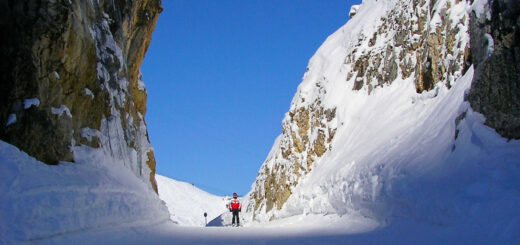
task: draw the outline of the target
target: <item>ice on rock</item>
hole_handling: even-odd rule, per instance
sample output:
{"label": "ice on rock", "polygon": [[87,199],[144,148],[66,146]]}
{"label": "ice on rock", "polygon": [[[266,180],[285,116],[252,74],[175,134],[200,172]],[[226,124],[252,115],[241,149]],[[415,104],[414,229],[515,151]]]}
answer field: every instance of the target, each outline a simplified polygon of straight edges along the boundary
{"label": "ice on rock", "polygon": [[30,98],[32,99],[28,99],[24,100],[24,109],[28,109],[32,106],[38,107],[40,104],[40,102],[38,98]]}
{"label": "ice on rock", "polygon": [[61,116],[64,112],[68,117],[72,117],[72,115],[68,107],[64,105],[61,105],[61,106],[57,108],[53,107],[51,109],[52,114],[54,114],[58,116]]}
{"label": "ice on rock", "polygon": [[16,119],[16,114],[13,113],[9,115],[7,120],[5,124],[5,126],[8,126],[16,122],[17,118]]}
{"label": "ice on rock", "polygon": [[84,90],[85,94],[89,96],[93,99],[94,99],[94,95],[92,91],[90,89],[86,88]]}

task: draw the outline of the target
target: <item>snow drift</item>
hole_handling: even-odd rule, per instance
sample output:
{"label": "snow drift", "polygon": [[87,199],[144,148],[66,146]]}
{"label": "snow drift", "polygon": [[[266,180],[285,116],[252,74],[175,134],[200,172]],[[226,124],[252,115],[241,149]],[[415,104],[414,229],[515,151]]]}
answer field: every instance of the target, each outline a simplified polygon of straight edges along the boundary
{"label": "snow drift", "polygon": [[97,229],[107,229],[127,225],[138,225],[145,226],[169,221],[168,210],[150,186],[139,179],[128,169],[121,165],[112,162],[98,149],[83,147],[76,149],[76,154],[83,157],[74,163],[63,162],[55,167],[41,163],[10,144],[0,141],[0,198],[0,244],[8,244],[18,241],[33,241],[80,232],[86,232]]}

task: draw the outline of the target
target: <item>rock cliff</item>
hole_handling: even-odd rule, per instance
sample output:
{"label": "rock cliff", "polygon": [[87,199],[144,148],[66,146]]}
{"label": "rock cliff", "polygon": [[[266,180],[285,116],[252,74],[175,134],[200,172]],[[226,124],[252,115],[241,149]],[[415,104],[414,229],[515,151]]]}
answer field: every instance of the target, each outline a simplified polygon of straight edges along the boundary
{"label": "rock cliff", "polygon": [[[370,196],[369,186],[377,186],[378,178],[386,185],[379,175],[386,163],[360,163],[362,159],[370,159],[370,153],[362,147],[370,145],[369,149],[388,153],[403,135],[390,136],[392,132],[413,132],[399,125],[386,125],[406,118],[394,119],[407,114],[403,111],[384,111],[385,118],[373,114],[369,111],[392,105],[402,108],[423,103],[424,98],[435,98],[445,89],[449,91],[473,64],[475,71],[473,86],[467,96],[472,108],[485,115],[487,125],[494,128],[503,136],[510,138],[519,138],[519,32],[518,1],[488,1],[430,0],[385,1],[365,0],[360,6],[355,6],[350,12],[351,20],[328,38],[311,59],[289,109],[282,122],[282,132],[262,166],[249,194],[248,211],[253,213],[253,220],[266,221],[302,211],[307,212],[347,212],[345,207],[329,201],[338,197],[337,203],[346,203],[358,208],[355,197],[365,202]],[[332,162],[338,166],[337,173],[330,173],[330,181],[318,180],[315,166],[321,166],[320,174],[330,170]],[[427,109],[411,109],[410,118],[419,115],[428,119]],[[434,143],[422,147],[423,154],[431,154],[436,147]],[[438,127],[425,119],[418,119],[424,129]],[[416,142],[429,141],[428,137],[421,134],[418,128]],[[462,114],[457,118],[449,118],[449,122],[457,125],[466,115]],[[413,86],[412,100],[407,102],[408,86]],[[293,205],[282,210],[289,198],[293,198]],[[373,146],[382,139],[389,140],[378,148]],[[354,169],[368,171],[354,176]],[[374,104],[382,98],[386,98],[385,104]],[[447,133],[439,130],[432,137]],[[301,181],[306,181],[306,187],[301,187]],[[327,185],[338,193],[326,189]],[[328,197],[322,199],[319,192]],[[378,197],[372,193],[372,200]],[[377,123],[374,118],[381,118]],[[451,132],[457,137],[457,132]]]}
{"label": "rock cliff", "polygon": [[91,147],[102,151],[116,163],[123,164],[157,191],[154,175],[155,163],[153,151],[149,143],[144,116],[146,109],[146,91],[139,72],[139,67],[149,44],[158,15],[161,11],[160,0],[94,0],[90,1],[64,0],[27,0],[23,1],[1,0],[0,30],[4,33],[0,39],[0,60],[2,85],[0,89],[0,139],[16,146],[37,159],[49,164],[57,164],[61,161],[73,161],[80,156],[74,153],[77,147]]}
{"label": "rock cliff", "polygon": [[471,49],[473,56],[473,63],[476,68],[476,74],[468,98],[473,109],[485,115],[487,125],[495,129],[503,136],[508,138],[520,139],[520,3],[516,1],[497,0],[483,6],[487,14],[477,16],[474,12],[471,17]]}

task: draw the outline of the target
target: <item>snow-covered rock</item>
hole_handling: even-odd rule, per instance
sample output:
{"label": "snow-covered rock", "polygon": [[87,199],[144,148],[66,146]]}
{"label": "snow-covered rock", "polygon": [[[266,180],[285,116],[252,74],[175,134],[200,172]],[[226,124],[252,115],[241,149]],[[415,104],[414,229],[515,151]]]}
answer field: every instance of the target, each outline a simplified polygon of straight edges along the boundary
{"label": "snow-covered rock", "polygon": [[382,226],[400,223],[404,220],[446,227],[475,226],[470,233],[511,241],[518,238],[514,231],[520,229],[520,210],[510,205],[520,200],[520,186],[516,180],[520,178],[520,142],[503,138],[492,129],[484,126],[485,118],[472,110],[465,98],[474,79],[474,69],[471,65],[469,41],[469,17],[472,7],[470,2],[450,0],[436,1],[386,1],[364,0],[353,18],[326,40],[309,62],[307,70],[282,123],[282,133],[276,140],[260,171],[249,195],[248,211],[253,221],[267,221],[307,215],[358,216],[368,218]]}
{"label": "snow-covered rock", "polygon": [[[353,147],[362,147],[355,144],[362,141],[361,137],[377,137],[377,127],[385,128],[398,122],[390,120],[394,113],[387,110],[389,102],[407,104],[417,97],[416,92],[432,90],[424,97],[433,96],[439,89],[434,81],[442,82],[448,88],[463,73],[469,37],[467,30],[468,21],[465,2],[451,1],[441,1],[433,5],[428,1],[378,1],[366,0],[356,10],[357,15],[327,39],[310,60],[302,81],[291,103],[290,109],[282,122],[282,134],[276,141],[271,152],[262,166],[251,195],[252,199],[250,210],[254,210],[255,215],[263,213],[268,214],[261,220],[267,220],[273,217],[270,213],[280,209],[293,192],[293,188],[299,184],[300,179],[312,170],[330,150],[344,150],[344,146],[334,145],[334,141],[340,130],[352,131],[355,137],[349,136]],[[390,114],[379,120],[378,114]],[[365,131],[370,135],[363,135]]]}
{"label": "snow-covered rock", "polygon": [[509,1],[503,0],[493,1],[491,6],[484,0],[474,2],[473,11],[471,15],[471,46],[472,58],[475,69],[475,78],[472,84],[472,88],[467,98],[474,110],[483,114],[486,118],[485,124],[495,129],[503,136],[509,138],[520,139],[520,67],[517,62],[520,58],[520,37],[520,22],[517,18],[520,14],[520,3],[516,1]]}
{"label": "snow-covered rock", "polygon": [[351,18],[355,16],[359,8],[359,5],[352,5],[350,10],[349,13],[349,17]]}
{"label": "snow-covered rock", "polygon": [[28,99],[24,100],[24,109],[28,109],[33,106],[38,107],[40,104],[40,102],[38,98],[30,98],[32,99]]}

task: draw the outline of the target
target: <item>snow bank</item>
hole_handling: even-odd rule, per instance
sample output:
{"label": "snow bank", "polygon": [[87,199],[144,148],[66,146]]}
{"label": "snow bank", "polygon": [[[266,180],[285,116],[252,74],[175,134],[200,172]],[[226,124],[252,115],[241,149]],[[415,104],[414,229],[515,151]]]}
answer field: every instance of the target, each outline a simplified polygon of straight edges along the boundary
{"label": "snow bank", "polygon": [[167,221],[169,216],[166,208],[151,188],[141,181],[128,169],[113,163],[99,150],[86,147],[77,147],[74,154],[83,155],[74,163],[63,162],[56,166],[47,165],[34,159],[10,144],[0,141],[0,245],[17,241],[35,241],[41,239],[64,235],[76,232],[86,232],[93,229],[103,229],[116,226],[133,224],[143,226]]}

